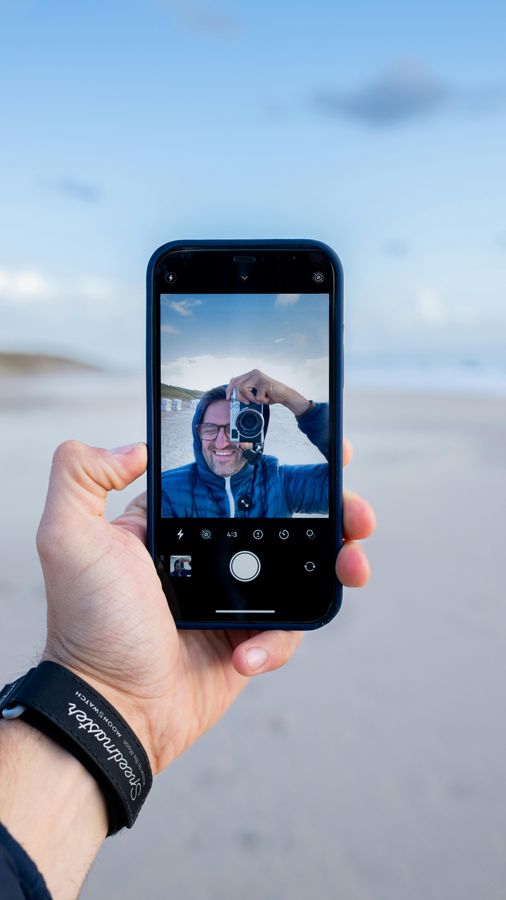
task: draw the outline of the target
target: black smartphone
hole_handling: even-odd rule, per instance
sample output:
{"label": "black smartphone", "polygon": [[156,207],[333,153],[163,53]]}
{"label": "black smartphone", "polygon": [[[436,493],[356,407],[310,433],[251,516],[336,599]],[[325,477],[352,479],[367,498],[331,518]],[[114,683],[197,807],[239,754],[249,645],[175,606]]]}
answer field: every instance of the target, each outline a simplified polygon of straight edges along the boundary
{"label": "black smartphone", "polygon": [[148,544],[176,623],[180,628],[255,628],[312,629],[329,622],[341,605],[341,587],[335,575],[335,559],[342,542],[342,440],[343,306],[342,269],[338,257],[327,245],[311,240],[253,240],[249,241],[175,241],[160,247],[150,258],[147,277]]}

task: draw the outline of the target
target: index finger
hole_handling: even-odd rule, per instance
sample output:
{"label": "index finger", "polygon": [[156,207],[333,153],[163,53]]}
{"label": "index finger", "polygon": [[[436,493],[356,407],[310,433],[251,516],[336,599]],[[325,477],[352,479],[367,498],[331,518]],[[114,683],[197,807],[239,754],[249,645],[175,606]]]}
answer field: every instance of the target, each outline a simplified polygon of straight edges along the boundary
{"label": "index finger", "polygon": [[147,513],[147,492],[145,491],[139,495],[129,502],[125,509],[125,513],[133,511],[143,513]]}
{"label": "index finger", "polygon": [[343,438],[343,466],[346,466],[351,460],[353,456],[353,447],[351,443],[347,438]]}

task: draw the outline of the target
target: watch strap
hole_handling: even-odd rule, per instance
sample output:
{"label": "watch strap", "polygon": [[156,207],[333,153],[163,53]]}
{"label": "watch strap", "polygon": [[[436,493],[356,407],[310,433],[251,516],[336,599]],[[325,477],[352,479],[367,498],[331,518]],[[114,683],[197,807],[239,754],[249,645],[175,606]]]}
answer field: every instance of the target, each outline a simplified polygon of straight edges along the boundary
{"label": "watch strap", "polygon": [[13,683],[5,685],[0,694],[0,712],[5,719],[19,717],[54,740],[78,759],[95,778],[104,795],[109,813],[109,836],[124,827],[132,827],[152,784],[152,774],[149,761],[142,745],[125,720],[98,691],[65,667],[51,661],[43,661]]}

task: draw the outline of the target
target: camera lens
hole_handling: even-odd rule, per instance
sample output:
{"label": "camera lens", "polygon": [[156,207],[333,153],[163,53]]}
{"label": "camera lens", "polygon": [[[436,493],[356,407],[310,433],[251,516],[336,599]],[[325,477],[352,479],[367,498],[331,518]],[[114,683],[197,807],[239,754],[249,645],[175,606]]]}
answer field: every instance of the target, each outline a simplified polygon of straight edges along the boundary
{"label": "camera lens", "polygon": [[264,422],[263,417],[260,413],[254,410],[242,410],[237,417],[236,426],[241,435],[244,440],[252,440],[258,437],[261,433]]}

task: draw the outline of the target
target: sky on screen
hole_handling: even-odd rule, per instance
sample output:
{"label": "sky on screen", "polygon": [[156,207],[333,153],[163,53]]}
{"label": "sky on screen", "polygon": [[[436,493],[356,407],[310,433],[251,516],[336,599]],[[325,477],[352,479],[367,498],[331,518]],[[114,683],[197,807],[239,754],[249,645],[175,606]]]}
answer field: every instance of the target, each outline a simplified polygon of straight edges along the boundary
{"label": "sky on screen", "polygon": [[164,383],[200,390],[207,390],[255,368],[311,397],[328,399],[328,294],[299,294],[181,295],[164,295],[161,305],[161,378]]}

